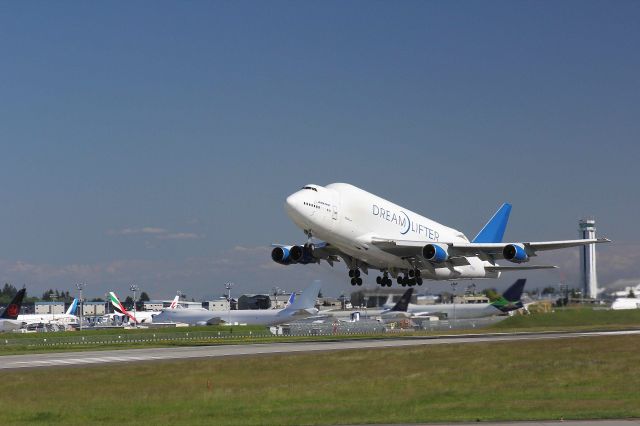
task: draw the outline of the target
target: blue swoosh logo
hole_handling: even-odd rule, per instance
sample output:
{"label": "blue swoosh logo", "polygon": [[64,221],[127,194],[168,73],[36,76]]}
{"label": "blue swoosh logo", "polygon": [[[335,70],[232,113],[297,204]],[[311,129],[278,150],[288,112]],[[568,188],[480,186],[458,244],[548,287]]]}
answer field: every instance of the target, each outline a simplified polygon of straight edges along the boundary
{"label": "blue swoosh logo", "polygon": [[403,211],[399,212],[404,215],[406,219],[406,229],[405,229],[402,231],[401,232],[402,235],[404,235],[409,232],[411,226],[411,222],[407,214]]}

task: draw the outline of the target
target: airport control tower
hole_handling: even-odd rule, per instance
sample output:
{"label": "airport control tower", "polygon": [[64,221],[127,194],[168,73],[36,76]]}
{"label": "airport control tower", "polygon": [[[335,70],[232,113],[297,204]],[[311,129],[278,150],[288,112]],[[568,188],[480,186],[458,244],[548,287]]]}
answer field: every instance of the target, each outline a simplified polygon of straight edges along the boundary
{"label": "airport control tower", "polygon": [[[597,280],[595,243],[581,247],[581,277],[583,288],[583,295],[586,297],[596,299],[598,294]],[[595,238],[595,218],[586,218],[579,221],[580,238],[587,239]]]}

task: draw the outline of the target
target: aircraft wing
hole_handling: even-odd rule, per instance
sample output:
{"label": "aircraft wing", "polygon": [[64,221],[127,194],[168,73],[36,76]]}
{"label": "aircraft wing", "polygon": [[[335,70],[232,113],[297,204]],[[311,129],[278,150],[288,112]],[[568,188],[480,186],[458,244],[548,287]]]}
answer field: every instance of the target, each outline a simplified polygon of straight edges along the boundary
{"label": "aircraft wing", "polygon": [[559,267],[552,265],[523,265],[511,266],[509,265],[505,266],[501,266],[495,265],[493,266],[484,266],[485,270],[490,271],[515,271],[520,270],[543,269],[556,269]]}
{"label": "aircraft wing", "polygon": [[[517,245],[523,247],[528,256],[535,256],[537,251],[542,251],[560,249],[564,248],[582,246],[594,243],[603,243],[612,241],[606,238],[598,239],[585,239],[538,242],[517,242],[495,243],[439,242],[432,242],[436,244],[449,246],[447,251],[450,257],[463,256],[476,256],[486,259],[492,259],[503,258],[503,251],[506,246]],[[431,242],[417,241],[381,239],[373,238],[372,244],[382,250],[403,257],[412,257],[421,255],[423,247]]]}

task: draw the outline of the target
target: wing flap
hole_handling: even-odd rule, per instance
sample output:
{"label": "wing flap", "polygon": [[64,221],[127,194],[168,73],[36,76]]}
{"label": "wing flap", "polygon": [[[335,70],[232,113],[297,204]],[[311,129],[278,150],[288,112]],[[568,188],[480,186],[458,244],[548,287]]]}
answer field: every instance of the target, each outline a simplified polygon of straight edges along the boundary
{"label": "wing flap", "polygon": [[500,266],[496,265],[494,266],[485,266],[485,270],[490,272],[505,271],[529,270],[540,269],[556,269],[559,267],[552,265],[528,265],[506,266]]}

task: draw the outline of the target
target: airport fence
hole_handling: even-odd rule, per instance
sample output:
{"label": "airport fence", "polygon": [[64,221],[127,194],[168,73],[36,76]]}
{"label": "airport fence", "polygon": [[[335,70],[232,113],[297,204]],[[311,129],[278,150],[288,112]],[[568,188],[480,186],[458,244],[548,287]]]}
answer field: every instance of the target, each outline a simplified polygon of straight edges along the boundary
{"label": "airport fence", "polygon": [[13,337],[9,334],[0,335],[0,347],[70,347],[126,344],[131,345],[176,344],[206,342],[214,343],[218,342],[262,340],[269,338],[338,336],[368,336],[386,334],[400,334],[420,330],[424,332],[439,332],[449,330],[476,329],[488,326],[505,318],[482,319],[449,321],[424,321],[416,327],[393,328],[376,321],[366,321],[339,323],[328,323],[296,322],[286,325],[258,331],[252,330],[244,330],[240,327],[229,327],[229,330],[203,331],[150,332],[138,333],[122,329],[109,334],[89,335],[76,335],[72,332],[66,333],[38,333],[28,337],[23,335]]}
{"label": "airport fence", "polygon": [[341,330],[337,330],[314,327],[309,328],[302,327],[292,330],[280,329],[277,334],[266,332],[223,332],[219,331],[213,332],[200,331],[196,332],[156,333],[121,333],[115,334],[86,336],[60,335],[56,333],[40,333],[36,336],[15,338],[5,335],[0,338],[0,347],[70,347],[104,345],[133,344],[158,344],[212,342],[210,343],[242,340],[246,341],[274,338],[321,336],[340,335],[344,336],[351,335],[369,335],[380,334],[384,332],[384,327],[370,329],[353,327]]}

